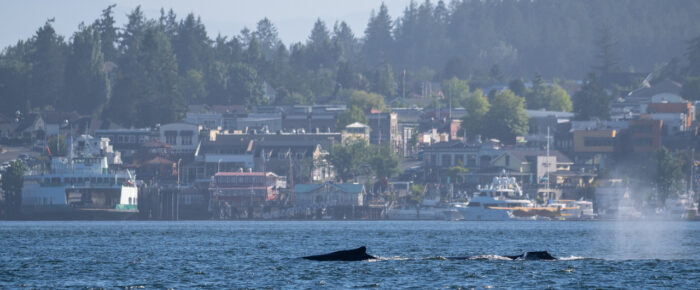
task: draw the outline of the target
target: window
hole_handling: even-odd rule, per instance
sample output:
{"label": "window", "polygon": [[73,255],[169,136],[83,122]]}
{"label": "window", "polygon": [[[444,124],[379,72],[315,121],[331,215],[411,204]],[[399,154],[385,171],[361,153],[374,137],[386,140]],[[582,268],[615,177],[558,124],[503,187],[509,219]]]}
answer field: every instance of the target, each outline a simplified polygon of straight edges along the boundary
{"label": "window", "polygon": [[170,145],[176,145],[177,135],[177,131],[166,131],[164,132],[165,138],[165,142]]}
{"label": "window", "polygon": [[166,143],[170,145],[176,145],[176,141],[177,137],[176,135],[166,135]]}
{"label": "window", "polygon": [[182,145],[192,145],[192,136],[190,135],[186,136],[182,136],[181,139],[182,137],[181,141]]}

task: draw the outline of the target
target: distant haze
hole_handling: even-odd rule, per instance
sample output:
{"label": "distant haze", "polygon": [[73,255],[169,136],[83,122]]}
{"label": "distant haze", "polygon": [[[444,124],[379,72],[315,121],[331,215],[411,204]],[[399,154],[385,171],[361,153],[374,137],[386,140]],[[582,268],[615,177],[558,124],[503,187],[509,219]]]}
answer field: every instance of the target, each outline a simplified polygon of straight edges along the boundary
{"label": "distant haze", "polygon": [[[369,0],[354,0],[350,1],[330,0],[202,0],[198,1],[176,0],[130,0],[116,1],[94,0],[55,1],[45,0],[24,0],[20,1],[4,1],[0,10],[0,48],[4,48],[15,43],[19,40],[25,40],[33,36],[38,28],[49,18],[55,18],[54,27],[59,35],[69,38],[81,22],[91,23],[100,16],[101,11],[113,2],[117,4],[114,10],[118,28],[124,26],[127,14],[140,4],[147,18],[158,18],[161,7],[167,10],[172,8],[180,20],[190,12],[200,16],[211,39],[219,34],[230,37],[238,34],[245,26],[253,30],[258,20],[268,17],[277,27],[281,39],[287,44],[306,40],[316,19],[321,18],[330,28],[335,21],[346,21],[358,37],[362,36],[372,10],[377,11],[383,1]],[[411,0],[384,0],[392,17],[399,16]]]}

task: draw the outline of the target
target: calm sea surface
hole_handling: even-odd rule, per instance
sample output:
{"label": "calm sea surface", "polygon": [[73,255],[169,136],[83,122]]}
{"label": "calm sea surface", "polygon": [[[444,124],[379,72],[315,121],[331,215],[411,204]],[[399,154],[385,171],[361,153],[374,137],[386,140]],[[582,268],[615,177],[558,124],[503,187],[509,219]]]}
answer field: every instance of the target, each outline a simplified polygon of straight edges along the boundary
{"label": "calm sea surface", "polygon": [[[700,288],[700,223],[682,222],[408,222],[377,221],[261,222],[205,222],[0,222],[0,288],[30,287],[35,288],[77,287],[216,288],[320,288],[407,287],[430,288],[456,287],[569,288],[613,287],[628,288]],[[376,261],[358,262],[316,262],[297,259],[302,256],[358,247],[366,244],[369,253],[382,258]],[[564,261],[502,261],[493,255],[512,255],[535,250],[546,250]],[[441,257],[484,255],[491,258],[472,260],[446,260]]]}

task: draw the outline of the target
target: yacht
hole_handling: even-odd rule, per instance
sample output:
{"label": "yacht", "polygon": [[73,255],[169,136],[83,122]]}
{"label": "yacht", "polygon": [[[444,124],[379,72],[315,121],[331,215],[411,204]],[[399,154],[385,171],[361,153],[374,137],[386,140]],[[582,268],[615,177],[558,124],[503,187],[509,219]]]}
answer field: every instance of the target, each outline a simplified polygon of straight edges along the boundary
{"label": "yacht", "polygon": [[520,187],[517,183],[514,177],[501,176],[499,177],[494,177],[491,184],[485,187],[479,187],[477,192],[473,194],[467,206],[455,207],[462,215],[465,221],[499,221],[510,220],[516,218],[513,214],[514,209],[533,208],[535,204],[524,195]]}
{"label": "yacht", "polygon": [[31,219],[120,219],[134,217],[138,212],[138,191],[134,174],[127,170],[116,171],[109,168],[107,156],[82,156],[80,157],[53,157],[48,170],[31,171],[26,174],[22,194],[22,212],[25,217]]}

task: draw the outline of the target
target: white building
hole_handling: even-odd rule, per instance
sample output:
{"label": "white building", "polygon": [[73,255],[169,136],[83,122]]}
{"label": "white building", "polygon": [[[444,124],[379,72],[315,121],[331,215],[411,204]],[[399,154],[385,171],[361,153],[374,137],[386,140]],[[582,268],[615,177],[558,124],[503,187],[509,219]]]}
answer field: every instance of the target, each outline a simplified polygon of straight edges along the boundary
{"label": "white building", "polygon": [[199,126],[185,123],[171,123],[163,125],[159,128],[159,139],[163,142],[171,146],[171,151],[174,153],[194,153],[199,143]]}

